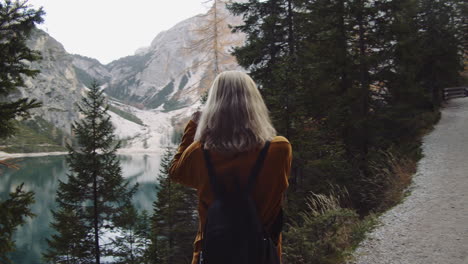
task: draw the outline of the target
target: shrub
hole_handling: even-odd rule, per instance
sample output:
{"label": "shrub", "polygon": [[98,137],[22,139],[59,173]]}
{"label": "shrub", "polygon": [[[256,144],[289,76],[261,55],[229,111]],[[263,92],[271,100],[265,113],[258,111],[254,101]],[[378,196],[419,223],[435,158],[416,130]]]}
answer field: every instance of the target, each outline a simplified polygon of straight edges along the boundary
{"label": "shrub", "polygon": [[356,196],[360,205],[359,208],[366,208],[374,212],[382,212],[398,204],[405,197],[405,190],[411,183],[412,176],[416,171],[416,160],[402,155],[393,149],[385,151],[380,151],[373,160],[370,161],[370,173],[365,177],[359,177],[355,183],[354,190],[356,190],[355,196]]}
{"label": "shrub", "polygon": [[287,226],[287,230],[284,234],[284,263],[303,264],[301,263],[314,264],[343,263],[348,255],[349,256],[350,250],[356,246],[359,241],[363,239],[365,232],[371,228],[370,221],[361,221],[358,214],[354,210],[342,207],[343,200],[349,199],[346,191],[335,192],[333,191],[328,195],[311,193],[307,199],[307,203],[308,209],[300,214],[300,221],[291,224]]}

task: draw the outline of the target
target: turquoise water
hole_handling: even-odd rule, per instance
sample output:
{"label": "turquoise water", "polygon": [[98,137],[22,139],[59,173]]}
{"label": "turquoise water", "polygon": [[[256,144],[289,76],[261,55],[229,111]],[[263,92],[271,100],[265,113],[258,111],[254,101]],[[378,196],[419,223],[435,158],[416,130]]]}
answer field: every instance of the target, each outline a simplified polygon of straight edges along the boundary
{"label": "turquoise water", "polygon": [[[67,177],[66,175],[69,171],[64,156],[46,156],[44,157],[33,157],[17,159],[16,163],[21,166],[19,170],[11,169],[2,169],[0,173],[0,196],[3,200],[7,197],[9,192],[13,191],[19,184],[24,183],[23,190],[30,190],[35,192],[35,203],[32,207],[32,211],[37,215],[33,219],[29,219],[24,225],[20,226],[15,235],[17,251],[9,255],[15,264],[42,264],[41,255],[47,248],[46,238],[50,237],[53,231],[49,226],[52,219],[50,210],[55,208],[55,196],[58,185],[58,180],[66,181]],[[155,186],[156,179],[159,169],[160,157],[156,155],[133,155],[129,156],[120,156],[121,164],[123,172],[123,176],[132,183],[139,182],[139,188],[134,197],[134,204],[140,210],[146,209],[151,212],[152,204],[156,197]]]}

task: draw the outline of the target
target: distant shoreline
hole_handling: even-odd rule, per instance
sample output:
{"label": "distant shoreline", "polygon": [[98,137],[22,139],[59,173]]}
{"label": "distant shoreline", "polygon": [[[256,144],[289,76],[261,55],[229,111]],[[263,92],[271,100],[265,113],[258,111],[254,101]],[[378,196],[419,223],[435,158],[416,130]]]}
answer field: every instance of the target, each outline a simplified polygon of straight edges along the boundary
{"label": "distant shoreline", "polygon": [[[25,153],[13,153],[1,152],[0,150],[0,160],[2,160],[12,158],[33,157],[54,156],[68,155],[68,152],[47,152]],[[149,154],[147,155],[162,154],[164,150],[158,150],[160,149],[155,150],[141,149],[120,149],[122,150],[117,151],[117,155],[140,155]]]}
{"label": "distant shoreline", "polygon": [[14,153],[0,152],[0,160],[5,159],[12,158],[31,157],[51,156],[55,156],[66,155],[69,153],[67,152],[46,152],[26,153]]}

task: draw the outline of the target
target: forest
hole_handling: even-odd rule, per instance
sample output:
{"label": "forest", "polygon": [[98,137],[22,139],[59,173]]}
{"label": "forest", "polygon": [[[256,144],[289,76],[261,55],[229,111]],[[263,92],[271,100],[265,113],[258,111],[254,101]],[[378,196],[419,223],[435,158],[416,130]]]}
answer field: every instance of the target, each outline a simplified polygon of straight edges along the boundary
{"label": "forest", "polygon": [[[231,50],[238,62],[255,80],[267,104],[277,132],[291,141],[294,155],[289,187],[284,203],[286,223],[283,228],[283,263],[332,264],[345,263],[359,243],[377,223],[376,217],[397,204],[404,198],[421,155],[421,139],[440,118],[440,110],[444,105],[442,88],[467,85],[468,79],[461,74],[466,67],[468,5],[460,0],[252,0],[237,2],[215,0],[216,5],[226,4],[231,13],[242,17],[244,24],[231,27],[232,32],[241,32],[246,35],[246,43]],[[68,146],[67,162],[72,169],[67,182],[60,182],[56,198],[59,205],[51,225],[57,233],[47,241],[50,249],[42,255],[47,263],[156,263],[175,264],[190,263],[193,239],[197,230],[196,192],[169,181],[168,170],[175,150],[169,148],[162,158],[153,212],[138,212],[130,201],[138,185],[130,185],[123,179],[116,153],[118,148],[107,112],[109,108],[97,83],[93,83],[79,106],[84,118],[73,125],[77,143]],[[13,101],[2,100],[17,87],[24,85],[22,75],[33,76],[38,74],[24,62],[40,60],[40,55],[26,47],[25,42],[33,27],[42,21],[43,10],[34,10],[17,2],[3,1],[0,6],[0,137],[6,138],[15,132],[15,118],[27,117],[29,109],[41,106],[35,99],[23,98]],[[35,217],[28,208],[34,201],[34,194],[19,186],[8,199],[0,201],[0,263],[9,263],[8,253],[14,250],[13,232],[29,217]],[[214,63],[214,73],[219,71],[218,63]],[[3,160],[2,165],[15,166]],[[105,237],[109,232],[115,235]]]}

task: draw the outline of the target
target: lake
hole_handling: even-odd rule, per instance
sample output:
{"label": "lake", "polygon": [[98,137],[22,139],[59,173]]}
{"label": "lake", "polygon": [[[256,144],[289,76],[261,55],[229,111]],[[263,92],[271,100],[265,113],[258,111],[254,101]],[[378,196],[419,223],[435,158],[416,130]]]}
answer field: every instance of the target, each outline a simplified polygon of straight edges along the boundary
{"label": "lake", "polygon": [[[20,170],[1,168],[0,175],[0,196],[3,200],[8,197],[8,193],[14,190],[19,184],[24,183],[23,190],[34,191],[36,203],[32,205],[32,212],[36,214],[36,217],[29,219],[24,225],[20,226],[15,234],[16,246],[17,250],[13,253],[10,256],[15,264],[42,264],[41,255],[48,248],[45,239],[50,237],[53,232],[49,225],[52,220],[52,215],[50,210],[55,208],[55,196],[58,185],[58,180],[66,181],[69,170],[65,160],[65,156],[45,156],[43,157],[30,157],[17,159],[16,163],[20,166]],[[139,182],[139,187],[137,192],[134,197],[134,204],[139,211],[145,209],[152,213],[152,204],[156,197],[156,179],[158,174],[160,162],[160,156],[155,154],[149,155],[140,154],[138,155],[131,155],[119,156],[124,178],[128,179],[132,184]]]}

